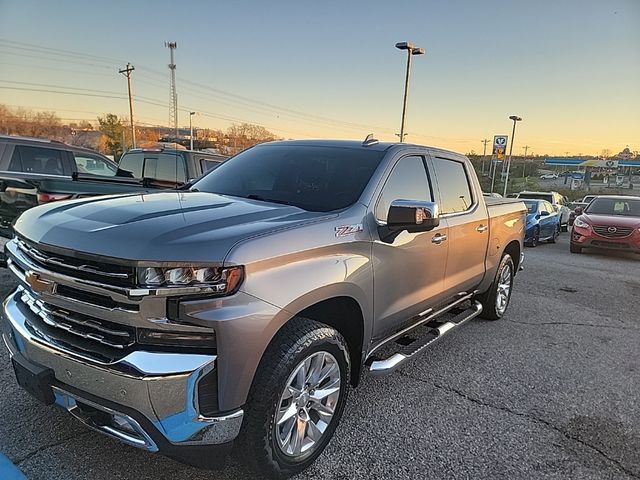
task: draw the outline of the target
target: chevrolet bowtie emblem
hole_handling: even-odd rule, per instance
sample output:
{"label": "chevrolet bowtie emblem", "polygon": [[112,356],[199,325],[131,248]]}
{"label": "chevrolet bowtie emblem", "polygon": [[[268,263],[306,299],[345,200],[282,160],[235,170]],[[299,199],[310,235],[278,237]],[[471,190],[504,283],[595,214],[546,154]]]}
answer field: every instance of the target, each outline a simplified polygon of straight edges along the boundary
{"label": "chevrolet bowtie emblem", "polygon": [[31,271],[27,271],[25,275],[25,280],[30,286],[34,293],[53,293],[55,285],[54,283],[43,279],[36,273]]}

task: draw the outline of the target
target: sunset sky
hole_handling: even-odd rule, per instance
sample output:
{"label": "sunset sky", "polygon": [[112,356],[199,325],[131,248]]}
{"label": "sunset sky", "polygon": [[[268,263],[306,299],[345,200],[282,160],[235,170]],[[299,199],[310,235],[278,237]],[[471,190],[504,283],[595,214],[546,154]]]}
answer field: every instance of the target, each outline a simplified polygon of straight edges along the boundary
{"label": "sunset sky", "polygon": [[510,114],[521,115],[514,151],[520,155],[525,144],[536,154],[599,154],[604,148],[616,153],[628,145],[634,150],[640,150],[640,0],[457,0],[344,2],[334,0],[265,2],[65,1],[0,0],[0,103],[54,111],[66,121],[91,120],[107,112],[128,116],[125,78],[117,72],[128,62],[133,63],[136,120],[145,125],[168,124],[168,41],[176,41],[177,86],[181,125],[188,125],[188,110],[196,110],[195,126],[226,129],[233,122],[255,122],[286,138],[363,138],[372,131],[380,140],[394,140],[399,128],[406,56],[393,45],[406,40],[426,49],[426,56],[415,57],[407,121],[408,141],[444,147],[463,152],[482,152],[481,139],[511,132]]}

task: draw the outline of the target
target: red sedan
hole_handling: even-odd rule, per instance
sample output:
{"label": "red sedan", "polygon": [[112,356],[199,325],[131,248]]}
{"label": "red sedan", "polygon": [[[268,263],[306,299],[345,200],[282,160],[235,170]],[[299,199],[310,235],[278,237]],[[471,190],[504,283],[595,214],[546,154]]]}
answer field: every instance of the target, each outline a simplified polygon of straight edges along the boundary
{"label": "red sedan", "polygon": [[570,243],[570,252],[580,254],[583,248],[610,249],[640,253],[640,196],[597,196],[583,211],[577,208],[575,212],[580,214],[574,222]]}

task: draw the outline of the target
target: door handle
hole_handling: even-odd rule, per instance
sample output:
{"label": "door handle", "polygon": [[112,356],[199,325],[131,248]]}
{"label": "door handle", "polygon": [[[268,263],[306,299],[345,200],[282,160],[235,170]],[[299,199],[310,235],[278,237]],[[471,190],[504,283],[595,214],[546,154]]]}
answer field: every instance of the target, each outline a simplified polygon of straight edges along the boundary
{"label": "door handle", "polygon": [[476,229],[478,232],[483,233],[488,230],[488,226],[481,224]]}
{"label": "door handle", "polygon": [[431,238],[432,243],[439,244],[447,240],[447,235],[442,234],[438,234],[434,236]]}

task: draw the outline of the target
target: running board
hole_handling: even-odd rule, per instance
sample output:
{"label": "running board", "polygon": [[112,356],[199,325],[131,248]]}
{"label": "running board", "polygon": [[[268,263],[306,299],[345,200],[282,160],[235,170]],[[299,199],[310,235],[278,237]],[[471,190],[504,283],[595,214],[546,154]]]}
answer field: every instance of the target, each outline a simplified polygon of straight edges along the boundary
{"label": "running board", "polygon": [[[453,318],[444,323],[429,329],[429,330],[423,337],[419,338],[405,346],[402,350],[385,359],[379,360],[374,360],[370,365],[370,372],[374,375],[385,375],[393,372],[400,366],[424,351],[429,347],[448,333],[481,314],[483,309],[481,304],[475,300],[470,307],[458,314]],[[433,322],[437,322],[436,318]]]}

